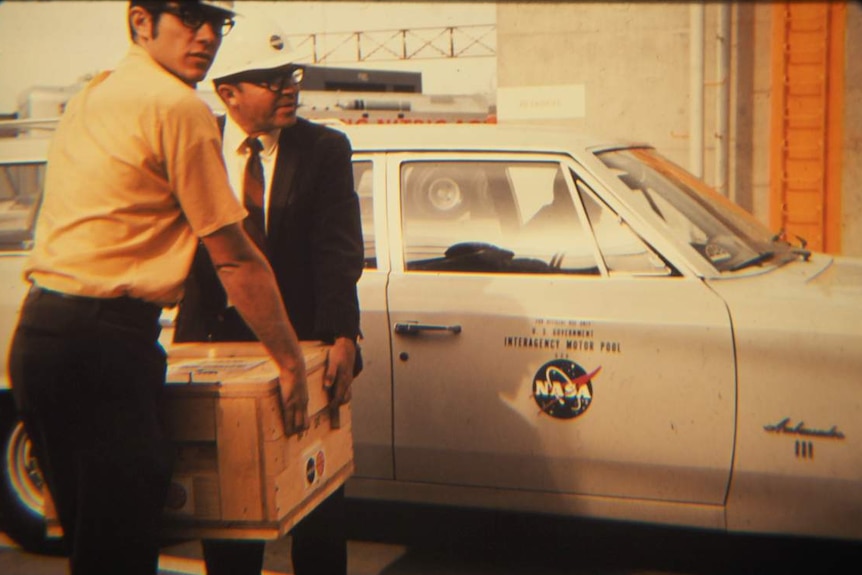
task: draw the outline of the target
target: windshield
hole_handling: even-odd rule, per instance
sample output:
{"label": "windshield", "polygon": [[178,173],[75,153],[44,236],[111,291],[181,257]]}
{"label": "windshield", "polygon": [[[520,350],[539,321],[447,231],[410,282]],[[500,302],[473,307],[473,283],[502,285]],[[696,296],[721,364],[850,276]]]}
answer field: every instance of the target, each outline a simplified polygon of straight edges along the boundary
{"label": "windshield", "polygon": [[633,193],[624,200],[647,220],[666,230],[675,238],[690,245],[719,271],[733,271],[769,261],[779,263],[792,256],[788,245],[774,240],[771,233],[751,215],[686,171],[663,157],[650,147],[602,152],[597,154],[598,158],[615,173]]}

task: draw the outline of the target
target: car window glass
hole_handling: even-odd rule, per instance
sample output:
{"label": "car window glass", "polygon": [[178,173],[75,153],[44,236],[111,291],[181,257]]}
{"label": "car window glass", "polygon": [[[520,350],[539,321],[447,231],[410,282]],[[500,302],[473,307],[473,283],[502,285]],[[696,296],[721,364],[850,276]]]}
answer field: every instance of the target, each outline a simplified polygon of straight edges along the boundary
{"label": "car window glass", "polygon": [[0,250],[18,250],[28,248],[32,241],[36,214],[43,189],[45,167],[43,163],[30,163],[26,164],[13,164],[0,166]]}
{"label": "car window glass", "polygon": [[776,254],[775,262],[785,260],[789,255],[789,247],[773,241],[772,234],[752,216],[709,187],[705,183],[671,162],[649,147],[601,152],[597,156],[627,188],[630,192],[624,196],[624,202],[646,220],[672,235],[675,239],[692,247],[719,271],[733,271],[747,262],[758,261],[761,256]]}
{"label": "car window glass", "polygon": [[449,162],[405,162],[401,167],[402,222],[406,270],[429,271],[598,274],[591,240],[579,216],[563,171],[558,163],[549,162],[453,161]]}
{"label": "car window glass", "polygon": [[365,268],[376,268],[377,266],[374,226],[373,199],[373,174],[372,161],[355,161],[353,165],[354,186],[359,197],[362,229],[364,244],[364,254]]}
{"label": "car window glass", "polygon": [[582,180],[577,180],[576,184],[605,264],[610,272],[644,275],[669,275],[671,271],[660,257],[630,229],[627,223],[596,197],[592,191]]}

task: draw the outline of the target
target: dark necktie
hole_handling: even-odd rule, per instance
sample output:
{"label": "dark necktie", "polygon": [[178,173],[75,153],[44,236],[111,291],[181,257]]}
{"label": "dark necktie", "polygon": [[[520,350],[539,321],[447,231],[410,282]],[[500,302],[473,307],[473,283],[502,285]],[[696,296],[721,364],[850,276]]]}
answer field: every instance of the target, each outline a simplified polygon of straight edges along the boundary
{"label": "dark necktie", "polygon": [[250,154],[246,166],[244,178],[244,206],[249,213],[244,222],[245,230],[261,251],[266,252],[266,235],[264,203],[264,177],[260,153],[263,147],[259,139],[248,137],[245,142]]}

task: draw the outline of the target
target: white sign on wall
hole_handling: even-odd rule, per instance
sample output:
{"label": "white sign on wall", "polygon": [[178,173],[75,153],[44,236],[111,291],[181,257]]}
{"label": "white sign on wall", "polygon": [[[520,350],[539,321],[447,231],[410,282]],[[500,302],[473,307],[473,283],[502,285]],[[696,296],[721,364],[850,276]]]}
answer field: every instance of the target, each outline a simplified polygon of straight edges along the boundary
{"label": "white sign on wall", "polygon": [[497,113],[498,121],[515,120],[550,119],[565,119],[584,118],[586,113],[585,92],[585,84],[518,87],[499,87],[497,91]]}

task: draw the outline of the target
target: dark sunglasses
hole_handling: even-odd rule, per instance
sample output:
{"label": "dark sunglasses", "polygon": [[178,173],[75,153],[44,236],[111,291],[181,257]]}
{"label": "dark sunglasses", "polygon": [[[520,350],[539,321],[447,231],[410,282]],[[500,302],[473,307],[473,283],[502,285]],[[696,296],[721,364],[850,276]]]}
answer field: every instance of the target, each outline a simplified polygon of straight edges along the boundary
{"label": "dark sunglasses", "polygon": [[204,9],[191,5],[183,4],[179,6],[165,5],[160,11],[170,14],[180,19],[183,25],[195,31],[201,28],[205,23],[209,23],[215,34],[222,37],[228,34],[235,24],[235,20],[231,17],[214,11]]}
{"label": "dark sunglasses", "polygon": [[245,74],[240,77],[239,81],[251,83],[266,88],[272,92],[279,93],[289,86],[297,86],[301,83],[304,76],[304,68],[297,66],[293,66],[286,69],[249,74]]}

